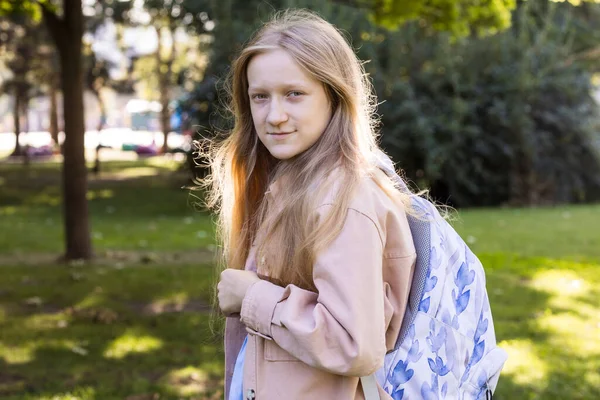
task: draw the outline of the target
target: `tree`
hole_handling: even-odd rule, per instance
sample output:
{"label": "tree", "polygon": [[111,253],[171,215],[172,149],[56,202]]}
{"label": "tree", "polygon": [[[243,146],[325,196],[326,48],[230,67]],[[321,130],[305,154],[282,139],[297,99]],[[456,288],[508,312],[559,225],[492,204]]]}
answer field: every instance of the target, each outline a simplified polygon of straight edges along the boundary
{"label": "tree", "polygon": [[69,111],[64,113],[64,122],[65,140],[63,146],[62,186],[65,233],[65,259],[90,259],[92,255],[87,197],[88,184],[84,150],[84,135],[85,131],[83,97],[82,39],[84,28],[81,0],[62,0],[62,13],[59,14],[57,5],[47,0],[30,1],[24,0],[3,0],[0,4],[0,14],[10,15],[25,14],[37,19],[41,14],[59,53],[61,85],[63,96],[63,109]]}
{"label": "tree", "polygon": [[24,18],[17,16],[10,19],[4,17],[0,28],[0,54],[3,58],[5,66],[11,71],[13,77],[2,84],[2,91],[13,95],[13,112],[15,136],[15,146],[11,156],[21,156],[26,155],[26,151],[21,147],[19,138],[23,129],[22,120],[24,116],[26,129],[28,129],[27,117],[28,105],[31,95],[31,91],[35,84],[32,80],[34,76],[33,70],[39,69],[39,56],[37,40],[39,36],[40,27]]}
{"label": "tree", "polygon": [[[86,45],[86,55],[85,59],[87,62],[85,78],[85,88],[93,93],[96,98],[100,112],[100,116],[97,127],[97,135],[99,136],[106,123],[107,116],[106,113],[106,107],[102,91],[108,84],[110,78],[109,69],[109,61],[98,59],[96,55],[90,47]],[[94,166],[92,170],[96,176],[100,171],[100,160],[99,155],[102,147],[101,143],[98,143],[95,154]]]}
{"label": "tree", "polygon": [[[141,26],[149,27],[155,31],[157,43],[155,51],[150,55],[140,54],[130,55],[133,63],[137,69],[142,71],[144,82],[151,92],[155,94],[162,107],[159,117],[160,126],[164,136],[163,153],[168,152],[168,137],[172,129],[171,122],[171,116],[172,88],[181,82],[184,70],[189,67],[192,52],[177,44],[177,37],[180,31],[198,35],[203,33],[194,22],[206,14],[208,0],[145,0],[137,5],[131,0],[116,2],[109,0],[101,0],[96,5],[97,11],[102,10],[113,19],[115,23],[124,26],[136,27]],[[182,59],[187,59],[187,65],[181,62]],[[148,66],[152,66],[152,71],[148,70]]]}
{"label": "tree", "polygon": [[396,28],[408,21],[419,20],[439,31],[446,31],[460,36],[469,35],[478,35],[488,33],[494,33],[510,26],[511,18],[511,11],[516,7],[516,0],[408,0],[404,1],[394,0],[333,0],[337,2],[368,10],[372,19],[378,24],[390,28]]}
{"label": "tree", "polygon": [[[0,16],[0,53],[5,65],[12,75],[10,79],[3,81],[2,91],[13,95],[15,131],[15,147],[12,156],[23,156],[29,154],[19,145],[19,138],[24,128],[28,130],[28,106],[30,98],[38,96],[43,92],[51,92],[55,74],[57,59],[46,28],[40,21],[35,21],[22,15]],[[53,141],[57,142],[57,130],[51,129]],[[56,106],[50,116],[51,122],[55,122],[56,112]]]}
{"label": "tree", "polygon": [[175,65],[181,50],[177,45],[176,35],[178,28],[199,34],[205,33],[204,29],[194,30],[197,26],[194,22],[200,19],[201,13],[206,11],[208,6],[206,1],[190,0],[144,0],[144,8],[152,18],[151,22],[157,36],[157,47],[154,56],[155,75],[158,85],[159,101],[162,107],[160,114],[160,123],[164,138],[162,152],[165,153],[169,151],[167,139],[172,127],[170,121],[172,94],[171,89],[177,82],[180,76]]}
{"label": "tree", "polygon": [[171,122],[171,104],[173,100],[173,89],[176,85],[180,85],[186,75],[197,75],[198,67],[191,65],[199,60],[193,59],[194,51],[179,44],[177,38],[182,31],[194,37],[194,43],[199,36],[207,33],[211,29],[206,29],[203,23],[196,22],[207,22],[207,12],[210,8],[211,0],[145,0],[140,3],[142,8],[129,0],[117,2],[109,0],[103,0],[96,3],[97,12],[102,11],[111,17],[115,23],[124,26],[142,26],[149,27],[155,31],[157,43],[156,50],[151,54],[139,54],[131,55],[132,61],[145,88],[149,98],[156,97],[162,106],[159,118],[160,125],[164,136],[163,152],[168,152],[168,137],[172,129]]}
{"label": "tree", "polygon": [[61,69],[61,83],[63,95],[63,109],[69,111],[64,113],[64,122],[65,140],[63,146],[63,202],[65,221],[66,259],[90,259],[92,255],[92,247],[90,235],[87,190],[88,185],[84,149],[84,137],[85,131],[83,97],[82,39],[84,25],[81,0],[63,0],[63,17],[58,16],[48,3],[40,3],[44,20],[58,49]]}
{"label": "tree", "polygon": [[[560,19],[565,18],[566,10],[538,7],[534,4],[545,0],[528,0],[528,6],[516,11],[514,28],[490,37],[451,40],[447,34],[432,34],[417,24],[408,24],[396,32],[383,32],[385,37],[367,68],[374,80],[382,103],[377,111],[382,115],[382,144],[405,171],[408,178],[422,187],[430,187],[432,195],[442,201],[451,200],[455,206],[537,205],[598,200],[600,193],[600,164],[590,140],[598,125],[598,108],[592,98],[589,72],[580,62],[566,63],[575,50],[570,26],[578,22],[571,19],[564,27]],[[358,42],[361,50],[368,47]]]}
{"label": "tree", "polygon": [[53,54],[48,70],[48,83],[49,87],[48,94],[50,101],[50,118],[49,131],[55,146],[59,146],[59,140],[58,135],[59,131],[58,112],[58,107],[57,94],[60,86],[58,70],[58,58]]}

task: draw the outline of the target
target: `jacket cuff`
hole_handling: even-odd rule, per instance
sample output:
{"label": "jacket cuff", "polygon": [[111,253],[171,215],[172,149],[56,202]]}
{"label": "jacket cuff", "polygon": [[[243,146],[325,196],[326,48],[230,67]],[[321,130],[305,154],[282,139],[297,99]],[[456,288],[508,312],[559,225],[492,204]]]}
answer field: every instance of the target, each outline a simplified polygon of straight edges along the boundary
{"label": "jacket cuff", "polygon": [[260,280],[249,287],[242,303],[241,313],[241,322],[252,330],[268,337],[272,339],[271,328],[272,320],[275,308],[278,303],[282,299],[285,289],[265,280]]}

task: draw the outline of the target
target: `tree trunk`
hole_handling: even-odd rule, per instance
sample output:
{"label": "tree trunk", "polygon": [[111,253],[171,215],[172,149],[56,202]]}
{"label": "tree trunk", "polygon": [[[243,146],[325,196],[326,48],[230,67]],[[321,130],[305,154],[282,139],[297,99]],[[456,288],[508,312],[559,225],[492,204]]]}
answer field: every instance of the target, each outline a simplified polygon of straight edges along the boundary
{"label": "tree trunk", "polygon": [[[29,132],[29,120],[28,109],[29,99],[28,95],[25,91],[21,96],[21,108],[22,106],[21,114],[23,118],[23,126],[22,131],[28,134]],[[30,147],[28,143],[22,151],[22,155],[24,156],[23,161],[23,165],[29,165],[30,159],[30,153],[29,151]]]}
{"label": "tree trunk", "polygon": [[22,109],[21,114],[23,118],[24,125],[22,129],[25,133],[29,133],[29,120],[28,107],[30,99],[28,95],[29,94],[23,94],[21,104]]}
{"label": "tree trunk", "polygon": [[167,86],[161,76],[160,101],[162,107],[160,115],[161,128],[164,136],[164,141],[162,149],[163,154],[167,153],[169,149],[168,144],[168,136],[171,130],[170,120],[169,103],[169,87]]}
{"label": "tree trunk", "polygon": [[10,156],[19,156],[23,154],[22,149],[19,142],[19,138],[21,131],[20,120],[21,104],[20,106],[21,100],[21,96],[19,91],[17,87],[15,90],[13,116],[14,120],[15,138],[15,147]]}
{"label": "tree trunk", "polygon": [[51,79],[50,90],[49,94],[50,100],[50,124],[49,129],[52,140],[55,146],[59,146],[58,131],[59,133],[58,122],[58,117],[57,94],[58,90],[57,79],[54,75]]}
{"label": "tree trunk", "polygon": [[[156,53],[157,72],[160,96],[160,101],[162,108],[160,114],[160,123],[164,138],[162,153],[164,154],[168,152],[168,136],[171,130],[169,106],[170,98],[170,87],[169,83],[171,75],[172,65],[171,57],[173,57],[174,45],[173,45],[171,53],[169,56],[169,61],[165,62],[161,59],[162,39],[160,28],[156,28],[156,32],[158,36],[158,41]],[[174,35],[171,35],[174,43]]]}
{"label": "tree trunk", "polygon": [[65,138],[63,148],[64,157],[63,166],[63,205],[66,246],[65,259],[69,260],[80,259],[88,259],[92,258],[87,197],[87,174],[84,149],[85,126],[84,121],[82,47],[83,21],[81,0],[63,0],[64,18],[60,19],[50,10],[43,8],[44,18],[53,36],[59,51],[61,70],[61,83],[63,95],[64,125]]}
{"label": "tree trunk", "polygon": [[102,130],[105,124],[106,120],[106,108],[102,98],[100,92],[94,89],[94,94],[95,94],[99,105],[100,113],[100,118],[98,123],[97,130],[98,143],[95,150],[95,155],[94,166],[92,170],[95,175],[99,174],[101,167],[99,154],[102,147],[101,145],[100,136]]}
{"label": "tree trunk", "polygon": [[[85,129],[83,99],[82,39],[81,35],[71,33],[64,38],[63,49],[61,53],[61,77],[63,93],[63,109],[69,111],[64,113],[64,128],[65,132],[63,174],[63,187],[65,220],[66,238],[66,259],[89,259],[92,255],[88,214],[87,191],[87,174],[84,147]],[[72,18],[77,18],[81,21],[81,1],[75,0],[71,1],[78,4],[69,9],[66,4],[69,0],[65,0],[65,14],[70,11]]]}

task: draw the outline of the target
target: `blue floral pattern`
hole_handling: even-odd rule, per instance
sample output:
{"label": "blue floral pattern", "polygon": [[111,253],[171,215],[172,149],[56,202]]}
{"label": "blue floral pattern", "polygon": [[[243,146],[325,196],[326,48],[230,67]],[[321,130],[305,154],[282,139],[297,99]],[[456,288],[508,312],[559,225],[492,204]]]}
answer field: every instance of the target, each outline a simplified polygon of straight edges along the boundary
{"label": "blue floral pattern", "polygon": [[417,313],[405,339],[395,351],[386,355],[384,369],[375,374],[380,384],[394,400],[407,400],[479,399],[486,390],[494,390],[501,369],[507,355],[497,347],[485,284],[485,274],[481,263],[447,222],[441,218],[433,205],[421,198],[415,198],[415,208],[429,220],[430,234],[429,264]]}

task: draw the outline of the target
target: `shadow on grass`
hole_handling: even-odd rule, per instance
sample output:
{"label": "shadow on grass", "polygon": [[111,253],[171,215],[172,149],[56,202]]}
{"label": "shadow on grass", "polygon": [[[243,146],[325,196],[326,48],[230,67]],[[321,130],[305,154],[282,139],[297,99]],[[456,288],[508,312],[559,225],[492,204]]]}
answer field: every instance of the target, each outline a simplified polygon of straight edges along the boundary
{"label": "shadow on grass", "polygon": [[[11,400],[79,393],[78,398],[110,399],[114,398],[147,399],[159,394],[161,399],[218,397],[222,381],[222,350],[219,330],[210,331],[207,311],[211,290],[211,268],[188,265],[145,265],[120,269],[93,266],[77,267],[3,267],[3,276],[9,278],[0,285],[3,319],[0,325],[1,360],[0,393]],[[594,301],[598,292],[597,265],[579,265],[569,269],[548,267],[548,260],[501,257],[495,262],[489,262],[488,283],[498,341],[510,354],[494,398],[502,399],[594,399],[599,397],[600,345],[597,340],[598,318]],[[25,301],[36,295],[42,298],[37,306],[26,305]],[[74,270],[81,274],[75,282],[72,278]]]}
{"label": "shadow on grass", "polygon": [[503,400],[524,399],[600,399],[600,343],[597,339],[600,328],[600,299],[598,291],[600,280],[600,264],[570,264],[564,260],[553,260],[493,255],[488,257],[483,256],[482,260],[487,266],[487,283],[498,342],[510,354],[502,374],[494,398]]}
{"label": "shadow on grass", "polygon": [[[88,266],[83,278],[74,283],[70,278],[72,267],[59,266],[43,268],[29,267],[6,267],[2,273],[10,278],[0,288],[4,293],[0,298],[4,317],[0,321],[0,397],[9,399],[58,398],[69,393],[79,398],[122,399],[135,395],[137,400],[159,396],[163,399],[196,398],[219,398],[222,384],[222,341],[219,327],[209,329],[209,309],[212,273],[209,266],[178,265],[174,266],[133,266],[117,270]],[[22,275],[33,275],[37,277],[26,285],[19,285]],[[35,293],[39,298],[36,306],[30,300]],[[4,285],[14,287],[12,291],[4,289]]]}
{"label": "shadow on grass", "polygon": [[[149,323],[155,326],[148,326],[142,322],[134,325],[115,324],[108,327],[98,326],[93,335],[84,328],[77,333],[63,329],[61,333],[52,333],[52,339],[55,343],[42,344],[33,351],[29,361],[19,364],[6,364],[2,374],[8,373],[14,384],[3,393],[1,398],[26,398],[24,394],[53,397],[61,394],[77,392],[84,388],[90,388],[97,399],[123,399],[133,395],[159,395],[161,399],[198,398],[210,398],[221,391],[222,353],[211,334],[202,329],[205,321],[180,315],[175,318],[159,318]],[[173,329],[169,335],[160,334],[163,329]],[[176,324],[177,328],[163,326],[168,322]],[[188,330],[196,333],[195,335],[185,334]],[[41,340],[32,336],[30,340]]]}

